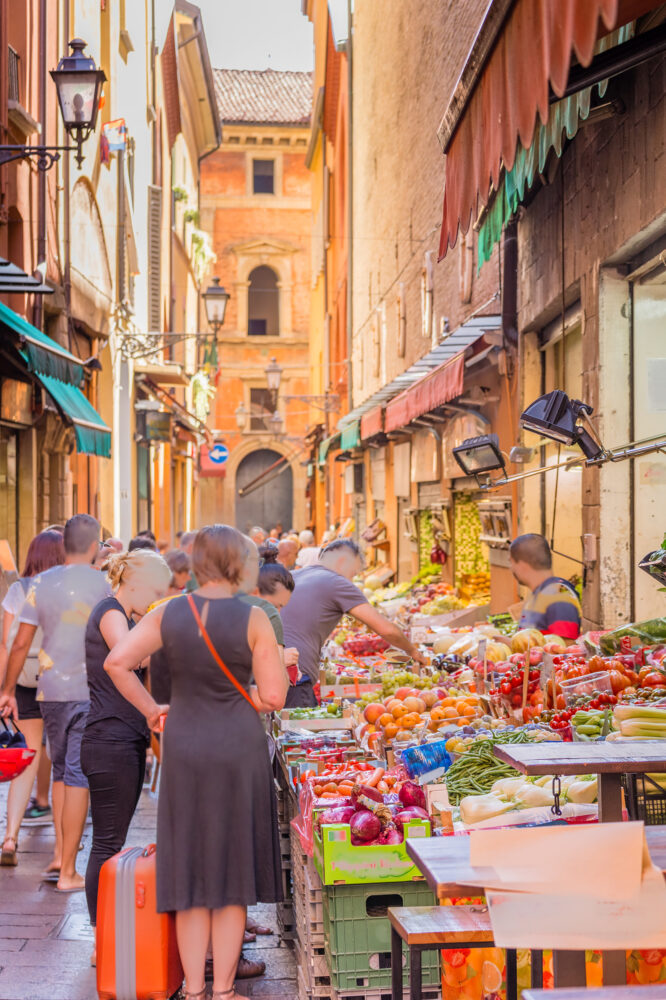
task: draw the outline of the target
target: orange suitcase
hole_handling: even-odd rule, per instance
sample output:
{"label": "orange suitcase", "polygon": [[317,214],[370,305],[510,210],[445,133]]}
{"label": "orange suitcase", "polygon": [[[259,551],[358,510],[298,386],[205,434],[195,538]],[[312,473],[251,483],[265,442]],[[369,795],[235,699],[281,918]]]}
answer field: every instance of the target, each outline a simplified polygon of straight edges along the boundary
{"label": "orange suitcase", "polygon": [[107,861],[101,868],[98,897],[97,944],[97,989],[99,1000],[166,1000],[178,991],[183,982],[183,972],[176,941],[175,920],[172,914],[158,914],[156,908],[156,877],[155,844],[145,848],[127,848]]}

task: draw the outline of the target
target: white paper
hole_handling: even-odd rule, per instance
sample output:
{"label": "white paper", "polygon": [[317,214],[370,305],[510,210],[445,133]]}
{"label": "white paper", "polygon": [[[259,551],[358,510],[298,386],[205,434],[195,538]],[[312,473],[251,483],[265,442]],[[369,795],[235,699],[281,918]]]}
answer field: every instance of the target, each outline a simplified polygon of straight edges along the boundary
{"label": "white paper", "polygon": [[473,868],[492,868],[497,876],[488,881],[489,874],[484,874],[485,888],[579,898],[586,896],[598,900],[614,901],[631,899],[639,893],[643,863],[644,826],[642,822],[593,824],[574,826],[551,826],[473,831],[470,835],[470,863]]}
{"label": "white paper", "polygon": [[577,950],[586,949],[614,950],[666,948],[666,887],[662,873],[652,867],[645,873],[639,892],[630,900],[606,901],[583,895],[568,898],[562,895],[491,891],[487,893],[490,917],[496,946],[508,948]]}

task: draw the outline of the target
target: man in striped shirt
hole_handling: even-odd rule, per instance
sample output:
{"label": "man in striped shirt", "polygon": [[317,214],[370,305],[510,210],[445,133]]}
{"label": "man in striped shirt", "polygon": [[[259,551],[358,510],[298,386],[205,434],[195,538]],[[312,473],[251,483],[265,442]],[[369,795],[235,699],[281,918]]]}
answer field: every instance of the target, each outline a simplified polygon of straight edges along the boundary
{"label": "man in striped shirt", "polygon": [[542,535],[532,533],[518,536],[510,545],[510,564],[512,572],[518,583],[530,589],[531,593],[524,604],[520,622],[520,628],[535,628],[545,634],[554,634],[570,642],[579,636],[581,629],[581,608],[575,588],[567,581],[552,574],[552,556],[548,542]]}

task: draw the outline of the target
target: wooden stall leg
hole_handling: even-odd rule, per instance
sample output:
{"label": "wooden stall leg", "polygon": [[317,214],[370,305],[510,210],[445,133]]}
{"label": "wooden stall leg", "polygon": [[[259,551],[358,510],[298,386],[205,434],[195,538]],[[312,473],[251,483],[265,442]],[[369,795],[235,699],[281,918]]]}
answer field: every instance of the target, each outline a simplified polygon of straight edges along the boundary
{"label": "wooden stall leg", "polygon": [[422,1000],[422,974],[421,951],[419,947],[410,947],[409,951],[410,961],[410,969],[409,973],[410,987],[410,1000]]}
{"label": "wooden stall leg", "polygon": [[585,951],[553,951],[553,960],[554,982],[555,987],[586,987],[586,974]]}
{"label": "wooden stall leg", "polygon": [[536,989],[541,989],[543,986],[543,952],[540,950],[531,950],[531,988]]}
{"label": "wooden stall leg", "polygon": [[622,796],[621,773],[605,773],[598,776],[598,783],[599,822],[621,822],[623,818],[622,813]]}
{"label": "wooden stall leg", "polygon": [[392,988],[392,1000],[403,1000],[402,973],[402,940],[394,928],[391,928],[391,966]]}
{"label": "wooden stall leg", "polygon": [[603,973],[603,986],[626,986],[626,953],[624,950],[602,951]]}
{"label": "wooden stall leg", "polygon": [[517,953],[515,949],[507,949],[506,954],[506,996],[507,1000],[517,1000],[518,995],[517,980]]}

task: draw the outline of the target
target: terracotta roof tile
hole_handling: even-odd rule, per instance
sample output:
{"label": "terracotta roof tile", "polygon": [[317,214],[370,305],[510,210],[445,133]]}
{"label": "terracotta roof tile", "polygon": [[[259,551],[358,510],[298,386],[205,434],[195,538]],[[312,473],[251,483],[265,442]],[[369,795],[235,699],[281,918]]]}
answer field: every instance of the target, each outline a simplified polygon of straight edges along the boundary
{"label": "terracotta roof tile", "polygon": [[222,124],[244,123],[252,124],[308,125],[311,113],[313,84],[311,73],[292,71],[214,69],[216,96]]}

